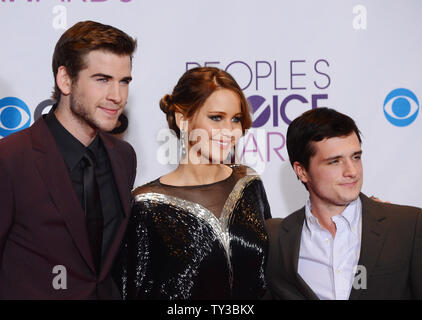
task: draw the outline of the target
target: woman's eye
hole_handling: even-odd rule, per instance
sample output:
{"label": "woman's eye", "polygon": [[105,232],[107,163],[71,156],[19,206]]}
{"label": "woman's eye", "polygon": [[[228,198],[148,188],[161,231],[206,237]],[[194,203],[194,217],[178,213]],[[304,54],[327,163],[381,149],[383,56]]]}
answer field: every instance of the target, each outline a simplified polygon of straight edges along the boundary
{"label": "woman's eye", "polygon": [[217,115],[213,116],[210,116],[209,118],[214,121],[218,121],[221,120],[221,116]]}
{"label": "woman's eye", "polygon": [[232,120],[232,121],[237,123],[240,122],[241,122],[241,117],[234,117]]}

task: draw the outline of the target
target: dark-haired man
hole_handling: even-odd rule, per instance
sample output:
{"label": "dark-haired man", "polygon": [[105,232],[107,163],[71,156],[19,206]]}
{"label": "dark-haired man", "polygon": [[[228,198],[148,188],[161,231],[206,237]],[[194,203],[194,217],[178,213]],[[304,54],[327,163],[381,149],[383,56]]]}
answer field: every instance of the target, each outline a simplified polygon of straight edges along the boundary
{"label": "dark-haired man", "polygon": [[136,172],[136,154],[129,144],[105,133],[114,129],[127,101],[131,70],[132,56],[136,48],[136,41],[119,29],[91,21],[79,22],[66,31],[57,42],[53,58],[53,70],[55,85],[53,97],[57,102],[49,113],[36,121],[30,128],[9,136],[0,141],[0,299],[104,299],[119,298],[119,292],[110,275],[110,270],[121,242],[130,212],[131,192]]}
{"label": "dark-haired man", "polygon": [[361,158],[362,151],[360,133],[355,123],[351,118],[332,109],[321,108],[307,111],[290,124],[287,134],[287,145],[290,161],[297,176],[305,186],[309,193],[309,199],[304,207],[283,219],[266,220],[270,243],[270,250],[266,273],[270,293],[274,299],[322,299],[326,300],[369,299],[422,299],[422,210],[418,208],[375,202],[361,193],[363,174]]}

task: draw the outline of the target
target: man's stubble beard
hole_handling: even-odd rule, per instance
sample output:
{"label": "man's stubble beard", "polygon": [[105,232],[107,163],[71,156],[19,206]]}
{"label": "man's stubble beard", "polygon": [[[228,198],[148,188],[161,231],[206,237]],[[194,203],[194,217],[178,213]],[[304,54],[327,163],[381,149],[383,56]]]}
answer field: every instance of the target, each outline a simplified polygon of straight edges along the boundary
{"label": "man's stubble beard", "polygon": [[84,107],[82,103],[81,103],[75,98],[74,98],[73,94],[70,94],[70,110],[72,114],[79,123],[83,125],[87,125],[96,130],[100,130],[100,124],[94,119],[92,119],[87,111],[87,108]]}

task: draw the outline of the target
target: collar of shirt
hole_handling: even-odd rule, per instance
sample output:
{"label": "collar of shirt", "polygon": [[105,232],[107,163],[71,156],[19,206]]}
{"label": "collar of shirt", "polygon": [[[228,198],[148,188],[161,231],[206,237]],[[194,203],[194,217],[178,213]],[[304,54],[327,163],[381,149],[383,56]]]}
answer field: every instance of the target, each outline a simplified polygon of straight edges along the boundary
{"label": "collar of shirt", "polygon": [[[67,167],[72,172],[81,160],[86,150],[86,147],[68,131],[63,126],[56,117],[54,113],[56,106],[54,106],[48,114],[43,117],[52,134],[63,157]],[[94,154],[98,158],[98,154],[100,146],[100,139],[98,133],[92,143],[88,147]]]}
{"label": "collar of shirt", "polygon": [[[349,230],[358,235],[359,232],[360,220],[362,209],[362,205],[359,197],[353,201],[345,208],[343,212],[338,215],[332,217],[332,219],[337,226],[341,219],[347,223],[344,223],[348,226]],[[311,200],[308,198],[305,205],[305,216],[306,226],[310,233],[311,237],[315,231],[319,228],[323,229],[318,220],[312,213],[311,209],[312,207]]]}

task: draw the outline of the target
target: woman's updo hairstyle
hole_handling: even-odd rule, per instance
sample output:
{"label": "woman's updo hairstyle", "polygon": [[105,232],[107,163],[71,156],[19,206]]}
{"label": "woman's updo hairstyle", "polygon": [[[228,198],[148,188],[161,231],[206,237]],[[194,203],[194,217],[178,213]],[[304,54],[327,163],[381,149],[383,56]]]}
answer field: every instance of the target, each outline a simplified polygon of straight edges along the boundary
{"label": "woman's updo hairstyle", "polygon": [[205,102],[210,95],[217,90],[222,88],[230,90],[237,94],[240,100],[242,116],[241,121],[243,133],[252,126],[252,121],[248,103],[240,87],[231,75],[224,71],[214,67],[199,67],[188,70],[184,73],[174,88],[171,95],[166,94],[160,101],[160,108],[166,115],[168,124],[170,129],[174,130],[178,138],[180,138],[180,131],[176,123],[175,112],[179,112],[183,114],[186,119],[191,118]]}

